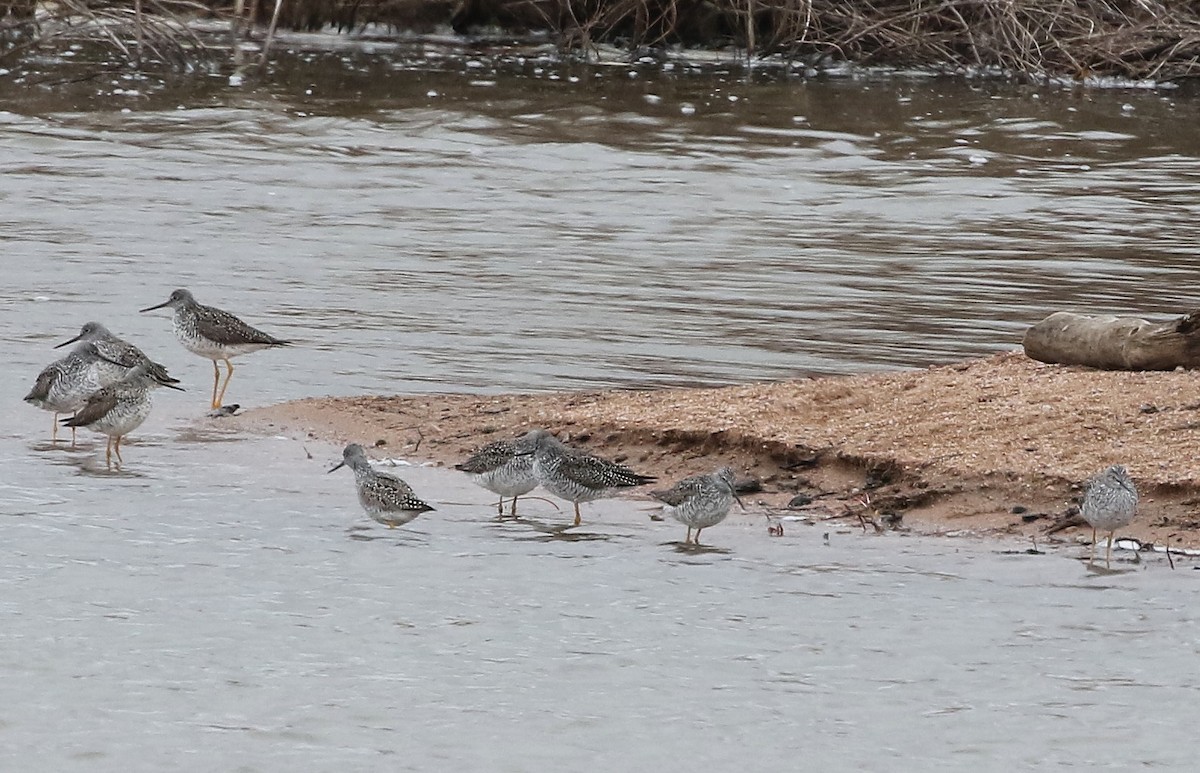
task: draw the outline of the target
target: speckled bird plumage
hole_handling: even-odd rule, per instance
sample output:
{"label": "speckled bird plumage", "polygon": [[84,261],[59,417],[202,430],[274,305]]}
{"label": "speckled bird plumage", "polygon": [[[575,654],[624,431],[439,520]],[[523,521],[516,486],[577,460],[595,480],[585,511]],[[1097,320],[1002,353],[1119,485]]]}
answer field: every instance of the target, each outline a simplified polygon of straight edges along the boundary
{"label": "speckled bird plumage", "polygon": [[[214,384],[211,408],[220,408],[234,369],[230,358],[268,348],[291,345],[289,341],[276,338],[247,324],[233,314],[217,308],[200,304],[187,289],[174,290],[166,302],[140,310],[144,312],[169,306],[173,311],[173,331],[182,346],[189,351],[212,361],[214,369]],[[223,387],[218,391],[220,376],[218,360],[226,363],[226,375]]]}
{"label": "speckled bird plumage", "polygon": [[371,465],[361,445],[352,443],[346,446],[343,452],[343,461],[330,470],[330,473],[347,465],[354,473],[357,493],[360,504],[372,519],[391,528],[408,523],[423,513],[434,509],[416,496],[409,485],[397,477],[375,470]]}
{"label": "speckled bird plumage", "polygon": [[148,373],[152,364],[144,363],[131,370],[126,378],[93,392],[73,417],[63,420],[63,425],[71,427],[85,427],[108,436],[109,441],[106,447],[106,458],[111,464],[111,453],[115,452],[120,463],[120,443],[122,438],[140,426],[148,417],[153,405],[152,391],[159,386],[175,386],[159,381]]}
{"label": "speckled bird plumage", "polygon": [[[53,413],[52,438],[57,440],[58,416],[63,413],[74,413],[83,407],[90,395],[103,387],[98,358],[90,352],[76,350],[55,361],[40,371],[30,392],[24,397],[24,401],[34,406]],[[74,444],[74,428],[72,434]]]}
{"label": "speckled bird plumage", "polygon": [[700,530],[716,525],[726,518],[736,497],[734,486],[734,471],[729,467],[722,467],[711,474],[688,477],[680,481],[670,489],[650,491],[651,496],[663,502],[663,514],[676,520],[688,527],[687,542],[691,541],[691,529],[697,529],[695,541],[698,545]]}
{"label": "speckled bird plumage", "polygon": [[499,509],[502,514],[504,497],[512,497],[511,515],[516,516],[517,497],[533,490],[539,484],[533,473],[533,452],[537,437],[536,429],[515,440],[499,440],[485,445],[455,468],[466,473],[474,483],[500,496]]}
{"label": "speckled bird plumage", "polygon": [[67,413],[76,411],[84,405],[91,394],[102,387],[95,359],[79,352],[73,352],[47,366],[38,375],[33,387],[23,400],[37,407],[57,413]]}
{"label": "speckled bird plumage", "polygon": [[551,494],[575,504],[575,524],[580,524],[579,504],[610,496],[620,489],[638,486],[655,481],[655,477],[638,474],[625,466],[564,445],[548,431],[536,430],[531,439],[535,449],[533,470],[536,480]]}
{"label": "speckled bird plumage", "polygon": [[224,359],[276,346],[287,346],[289,342],[270,335],[246,323],[236,316],[218,308],[200,304],[188,290],[176,289],[165,303],[144,310],[168,307],[173,309],[173,332],[182,345],[190,352],[212,360]]}
{"label": "speckled bird plumage", "polygon": [[1110,564],[1112,544],[1116,530],[1131,523],[1135,515],[1139,497],[1135,484],[1124,466],[1114,464],[1088,481],[1080,506],[1080,514],[1093,529],[1091,561],[1095,560],[1096,531],[1109,532],[1106,554],[1106,566]]}
{"label": "speckled bird plumage", "polygon": [[164,366],[149,359],[141,349],[113,334],[99,322],[89,322],[83,325],[78,335],[60,344],[56,348],[79,342],[74,352],[94,359],[98,373],[101,387],[115,383],[127,377],[136,366],[145,365],[147,373],[152,378],[162,384],[174,384],[180,382],[170,376]]}

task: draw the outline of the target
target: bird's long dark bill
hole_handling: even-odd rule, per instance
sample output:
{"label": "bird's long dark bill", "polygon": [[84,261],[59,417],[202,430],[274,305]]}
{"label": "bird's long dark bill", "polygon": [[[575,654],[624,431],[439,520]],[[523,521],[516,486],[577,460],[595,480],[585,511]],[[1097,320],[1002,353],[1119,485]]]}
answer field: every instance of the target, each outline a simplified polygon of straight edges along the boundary
{"label": "bird's long dark bill", "polygon": [[163,308],[169,305],[171,301],[169,300],[160,304],[139,310],[139,313],[146,312],[158,309]]}
{"label": "bird's long dark bill", "polygon": [[82,337],[82,335],[78,335],[70,339],[54,346],[55,349],[64,347],[79,341]]}
{"label": "bird's long dark bill", "polygon": [[345,462],[343,462],[338,464],[333,468],[327,471],[327,473],[331,473],[345,466]]}
{"label": "bird's long dark bill", "polygon": [[179,391],[187,391],[183,388],[175,385],[175,384],[162,381],[157,381],[157,383],[164,387],[172,389]]}
{"label": "bird's long dark bill", "polygon": [[735,494],[737,493],[731,492],[735,501],[736,501],[743,512],[746,509],[744,504],[740,498]]}

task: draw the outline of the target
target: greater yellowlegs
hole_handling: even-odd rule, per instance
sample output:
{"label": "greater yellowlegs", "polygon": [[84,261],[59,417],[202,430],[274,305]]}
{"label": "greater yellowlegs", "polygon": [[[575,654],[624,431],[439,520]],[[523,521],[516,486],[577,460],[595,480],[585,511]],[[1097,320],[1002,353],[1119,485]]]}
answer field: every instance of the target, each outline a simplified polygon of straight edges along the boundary
{"label": "greater yellowlegs", "polygon": [[534,449],[533,473],[538,483],[555,496],[574,503],[574,526],[581,524],[580,503],[610,496],[618,490],[653,482],[656,478],[635,473],[627,467],[564,445],[547,430],[534,430],[530,441]]}
{"label": "greater yellowlegs", "polygon": [[[53,362],[39,373],[32,389],[23,399],[30,404],[53,413],[52,442],[56,442],[59,423],[58,416],[63,413],[74,413],[83,407],[90,395],[104,386],[101,382],[98,358],[89,353],[74,351],[68,355]],[[75,441],[75,431],[72,427],[72,447]]]}
{"label": "greater yellowlegs", "polygon": [[[212,360],[214,368],[214,384],[211,408],[220,408],[233,371],[232,357],[272,347],[290,345],[289,341],[276,338],[247,324],[232,314],[217,308],[199,304],[188,290],[176,289],[166,302],[140,310],[144,312],[166,307],[173,308],[173,330],[180,343],[190,352]],[[218,393],[221,372],[217,361],[224,361],[227,370],[224,382]]]}
{"label": "greater yellowlegs", "polygon": [[408,523],[424,512],[435,509],[418,498],[409,485],[399,478],[376,470],[371,466],[361,445],[352,442],[343,450],[343,461],[332,468],[329,473],[348,465],[354,473],[358,498],[362,507],[372,519],[391,528]]}
{"label": "greater yellowlegs", "polygon": [[114,451],[117,458],[118,468],[123,461],[120,452],[121,439],[142,424],[148,416],[152,407],[152,389],[162,386],[182,391],[178,386],[158,380],[149,373],[150,364],[143,363],[131,370],[125,379],[100,389],[93,393],[73,417],[63,420],[64,425],[72,427],[85,427],[109,436],[106,445],[106,465],[111,468]]}
{"label": "greater yellowlegs", "polygon": [[1106,568],[1110,567],[1111,551],[1115,530],[1128,525],[1133,520],[1139,499],[1137,489],[1124,466],[1114,464],[1088,481],[1080,507],[1080,514],[1093,529],[1090,563],[1094,563],[1097,530],[1108,531],[1108,541],[1106,553]]}
{"label": "greater yellowlegs", "polygon": [[533,490],[539,484],[533,473],[533,451],[538,437],[536,429],[513,441],[500,439],[484,446],[463,462],[454,467],[468,474],[473,482],[499,495],[498,514],[503,515],[505,497],[512,497],[510,514],[515,517],[517,513],[517,497]]}
{"label": "greater yellowlegs", "polygon": [[[670,489],[650,491],[651,496],[663,502],[663,515],[672,517],[687,526],[685,544],[692,543],[699,545],[699,537],[702,529],[716,525],[725,519],[734,501],[743,506],[734,489],[734,471],[727,465],[708,475],[693,476],[683,479]],[[691,533],[693,528],[697,529],[694,540]]]}
{"label": "greater yellowlegs", "polygon": [[170,377],[164,366],[151,360],[138,348],[110,332],[105,326],[97,322],[88,322],[83,325],[78,335],[55,346],[59,348],[78,342],[76,352],[94,357],[98,372],[101,386],[107,386],[123,379],[136,367],[145,364],[147,375],[162,384],[178,384],[180,380]]}

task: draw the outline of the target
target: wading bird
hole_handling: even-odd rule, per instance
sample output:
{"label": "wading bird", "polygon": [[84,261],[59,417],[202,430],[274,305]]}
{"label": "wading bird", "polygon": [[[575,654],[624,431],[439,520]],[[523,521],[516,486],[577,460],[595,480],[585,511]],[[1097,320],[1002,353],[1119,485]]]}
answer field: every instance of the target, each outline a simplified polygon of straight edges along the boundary
{"label": "wading bird", "polygon": [[1137,489],[1124,466],[1114,464],[1088,481],[1080,507],[1080,514],[1093,529],[1091,556],[1088,564],[1094,563],[1097,530],[1105,531],[1109,534],[1106,555],[1106,568],[1110,566],[1111,552],[1115,530],[1128,525],[1133,520],[1139,499]]}
{"label": "wading bird", "polygon": [[354,473],[357,493],[360,504],[372,519],[390,528],[406,524],[423,513],[435,509],[416,497],[409,485],[397,477],[375,470],[371,465],[362,446],[352,442],[344,448],[342,462],[330,469],[331,473],[347,465]]}
{"label": "wading bird", "polygon": [[466,473],[474,483],[499,495],[498,514],[504,515],[504,497],[512,497],[510,514],[515,517],[517,513],[517,497],[533,490],[539,484],[533,473],[533,454],[539,431],[534,430],[515,440],[498,440],[484,446],[454,468]]}
{"label": "wading bird", "polygon": [[[671,517],[687,526],[685,544],[692,543],[699,546],[700,531],[724,521],[734,501],[744,508],[734,489],[734,470],[727,465],[708,475],[702,475],[685,478],[669,489],[650,491],[651,496],[663,502],[663,515]],[[691,533],[693,528],[697,529],[694,540]]]}
{"label": "wading bird", "polygon": [[[184,348],[197,355],[212,360],[214,369],[214,384],[211,405],[213,409],[220,408],[234,369],[230,358],[272,347],[287,346],[292,342],[276,338],[249,325],[234,315],[220,309],[198,303],[188,290],[176,289],[166,302],[140,310],[146,312],[165,307],[173,309],[173,331]],[[224,383],[218,392],[221,372],[217,361],[223,361],[227,368]]]}
{"label": "wading bird", "polygon": [[145,363],[133,368],[125,379],[95,391],[73,417],[63,420],[63,424],[72,428],[85,427],[109,436],[106,445],[106,466],[112,468],[112,454],[116,455],[118,468],[123,462],[120,452],[120,441],[130,432],[139,427],[149,415],[153,403],[151,394],[154,389],[161,386],[184,391],[173,384],[159,380],[149,373],[151,364]]}
{"label": "wading bird", "polygon": [[564,445],[547,430],[535,430],[531,439],[534,450],[533,474],[540,485],[552,494],[574,504],[574,525],[581,525],[580,503],[611,496],[621,489],[643,485],[655,481],[655,477],[638,474],[625,466]]}

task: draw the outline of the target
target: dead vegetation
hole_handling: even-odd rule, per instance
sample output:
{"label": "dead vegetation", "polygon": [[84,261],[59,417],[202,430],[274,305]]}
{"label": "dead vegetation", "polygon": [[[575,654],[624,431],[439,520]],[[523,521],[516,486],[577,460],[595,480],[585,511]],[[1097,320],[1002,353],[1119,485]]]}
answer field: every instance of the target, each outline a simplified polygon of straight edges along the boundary
{"label": "dead vegetation", "polygon": [[60,51],[77,44],[100,49],[137,68],[165,66],[183,70],[192,68],[211,59],[218,49],[194,30],[192,23],[198,18],[211,15],[210,7],[194,0],[136,0],[121,2],[86,0],[57,0],[52,3],[36,3],[31,0],[0,0],[0,65],[10,66],[47,51]]}
{"label": "dead vegetation", "polygon": [[1200,71],[1200,4],[1160,0],[876,0],[441,0],[238,0],[234,6],[226,0],[69,0],[39,4],[30,0],[0,0],[0,63],[63,39],[86,38],[103,42],[133,62],[174,62],[209,51],[183,22],[208,15],[224,19],[235,29],[265,28],[273,21],[289,29],[360,31],[366,27],[397,32],[428,32],[449,26],[462,34],[495,29],[507,34],[550,33],[564,49],[586,54],[598,43],[616,44],[635,52],[663,46],[732,47],[753,56],[818,65],[840,61],[870,65],[996,72],[1029,77],[1163,79],[1195,77]]}

